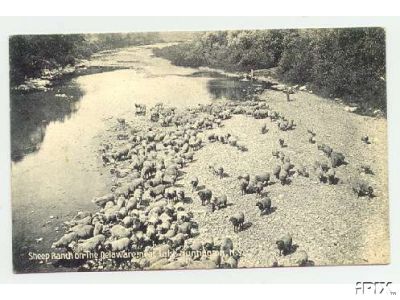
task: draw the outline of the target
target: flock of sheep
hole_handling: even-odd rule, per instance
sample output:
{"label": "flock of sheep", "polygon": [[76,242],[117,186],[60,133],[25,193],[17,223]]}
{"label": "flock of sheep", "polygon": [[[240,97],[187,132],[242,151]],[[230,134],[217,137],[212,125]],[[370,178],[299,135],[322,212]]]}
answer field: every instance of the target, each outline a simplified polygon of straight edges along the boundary
{"label": "flock of sheep", "polygon": [[[136,128],[124,119],[117,119],[113,141],[101,145],[100,153],[103,164],[109,169],[113,177],[113,186],[109,194],[92,199],[99,209],[96,213],[78,213],[74,219],[66,223],[66,234],[52,246],[76,253],[95,252],[114,252],[123,251],[139,254],[133,257],[111,258],[106,256],[88,260],[82,266],[82,270],[178,269],[189,268],[236,268],[241,257],[229,237],[210,239],[200,243],[196,238],[199,234],[199,228],[187,204],[190,200],[198,201],[212,212],[226,208],[230,203],[226,195],[217,195],[196,177],[190,179],[191,191],[184,190],[179,183],[183,176],[185,167],[194,160],[195,152],[211,143],[221,143],[245,153],[248,149],[245,144],[232,134],[217,134],[213,129],[223,126],[223,121],[240,114],[259,119],[269,118],[282,131],[296,130],[296,123],[270,108],[266,102],[254,99],[242,102],[218,102],[182,110],[158,104],[148,110],[144,105],[135,105],[137,115],[141,116],[147,128]],[[308,142],[316,145],[316,151],[323,151],[329,162],[316,161],[313,166],[294,165],[285,151],[287,144],[282,138],[277,141],[277,149],[270,154],[276,159],[274,168],[253,176],[246,174],[237,174],[238,195],[257,194],[257,201],[253,204],[259,209],[261,217],[274,213],[273,200],[268,195],[268,186],[277,183],[284,186],[290,184],[296,176],[313,177],[323,184],[337,184],[341,179],[337,178],[335,170],[347,162],[344,154],[336,151],[328,145],[316,142],[318,133],[308,129]],[[285,256],[296,251],[298,255],[297,265],[302,266],[310,265],[307,253],[294,247],[291,234],[287,234],[276,239],[276,248],[279,254]],[[365,196],[373,197],[373,188],[366,181],[356,180],[350,183],[353,191],[359,197]],[[235,234],[244,230],[246,211],[238,211],[228,219]],[[227,175],[223,166],[209,165],[209,171],[219,179]],[[373,174],[368,164],[359,167],[360,172]],[[260,128],[260,134],[267,135],[269,130],[266,124]],[[371,143],[366,135],[360,139],[365,143]],[[280,266],[275,258],[269,266]]]}

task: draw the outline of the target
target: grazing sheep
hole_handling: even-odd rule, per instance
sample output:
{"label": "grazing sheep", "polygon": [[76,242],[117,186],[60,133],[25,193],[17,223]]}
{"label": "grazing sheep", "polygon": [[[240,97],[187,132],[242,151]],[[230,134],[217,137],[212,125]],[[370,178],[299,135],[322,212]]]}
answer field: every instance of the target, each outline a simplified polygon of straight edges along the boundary
{"label": "grazing sheep", "polygon": [[355,180],[352,184],[352,188],[353,192],[357,194],[357,198],[358,197],[368,196],[370,198],[374,196],[374,191],[372,187],[366,181],[362,180]]}
{"label": "grazing sheep", "polygon": [[244,193],[251,194],[255,193],[260,194],[263,188],[263,184],[261,182],[257,182],[253,180],[253,181],[248,182]]}
{"label": "grazing sheep", "polygon": [[315,136],[310,136],[308,140],[309,143],[311,144],[315,144],[316,142],[315,138],[313,137]]}
{"label": "grazing sheep", "polygon": [[222,259],[220,254],[218,252],[214,252],[208,257],[209,261],[210,261],[215,264],[217,268],[220,268]]}
{"label": "grazing sheep", "polygon": [[166,189],[165,190],[164,197],[166,198],[168,202],[169,202],[173,201],[177,199],[177,192],[175,188],[171,187],[170,187]]}
{"label": "grazing sheep", "polygon": [[313,169],[316,171],[318,170],[322,170],[323,172],[327,172],[329,169],[329,167],[327,163],[322,162],[322,163],[318,161],[315,161],[313,165]]}
{"label": "grazing sheep", "polygon": [[248,149],[245,145],[237,143],[236,147],[242,152],[244,152],[248,151]]}
{"label": "grazing sheep", "polygon": [[75,232],[78,236],[78,238],[85,239],[86,239],[93,236],[94,226],[92,225],[79,224],[69,229],[70,232]]}
{"label": "grazing sheep", "polygon": [[121,238],[130,237],[132,233],[132,230],[124,227],[125,226],[119,225],[114,225],[111,229],[111,236],[115,237],[117,239]]}
{"label": "grazing sheep", "polygon": [[214,239],[211,237],[207,239],[203,242],[203,249],[208,250],[206,251],[210,251],[213,250],[215,245],[214,244]]}
{"label": "grazing sheep", "polygon": [[268,131],[267,126],[268,125],[264,124],[263,125],[261,128],[261,134],[266,134]]}
{"label": "grazing sheep", "polygon": [[203,206],[211,201],[212,195],[212,191],[207,189],[203,189],[205,190],[200,190],[198,193],[200,199]]}
{"label": "grazing sheep", "polygon": [[225,262],[225,266],[228,268],[236,268],[238,267],[238,263],[239,257],[238,255],[231,255],[233,256],[229,256],[227,260]]}
{"label": "grazing sheep", "polygon": [[284,185],[288,183],[288,172],[284,170],[279,174],[279,179],[282,185]]}
{"label": "grazing sheep", "polygon": [[237,139],[234,137],[230,136],[228,139],[229,146],[230,145],[234,147],[238,146],[237,145]]}
{"label": "grazing sheep", "polygon": [[183,223],[178,225],[178,233],[183,233],[181,234],[189,235],[191,231],[192,225],[193,224],[189,221],[185,221],[187,222],[183,222]]}
{"label": "grazing sheep", "polygon": [[330,155],[331,160],[331,164],[333,168],[334,168],[341,165],[345,163],[345,156],[341,153],[333,151],[332,151]]}
{"label": "grazing sheep", "polygon": [[310,135],[314,137],[315,135],[316,137],[316,133],[311,129],[307,129],[307,131]]}
{"label": "grazing sheep", "polygon": [[106,195],[101,197],[97,197],[92,199],[92,203],[93,203],[99,206],[104,207],[105,204],[110,201],[114,201],[115,197],[113,194],[108,194]]}
{"label": "grazing sheep", "polygon": [[281,239],[276,241],[276,244],[279,251],[279,255],[281,255],[283,254],[284,256],[288,254],[292,249],[292,238],[290,234],[286,234],[286,235],[281,238]]}
{"label": "grazing sheep", "polygon": [[145,235],[147,240],[151,242],[154,247],[156,240],[156,235],[157,233],[156,228],[153,224],[149,224],[146,229],[146,231]]}
{"label": "grazing sheep", "polygon": [[309,177],[309,173],[306,167],[305,166],[302,166],[298,167],[296,171],[298,174],[299,175],[305,177]]}
{"label": "grazing sheep", "polygon": [[271,199],[268,197],[266,197],[257,202],[256,205],[259,209],[261,213],[259,214],[262,216],[266,214],[269,214],[271,210]]}
{"label": "grazing sheep", "polygon": [[176,195],[176,200],[182,202],[185,200],[185,194],[184,190],[180,189],[177,189],[176,191],[177,197]]}
{"label": "grazing sheep", "polygon": [[243,212],[239,212],[230,218],[229,220],[232,224],[234,228],[234,231],[235,233],[241,231],[243,229],[244,221],[244,214]]}
{"label": "grazing sheep", "polygon": [[329,184],[334,184],[336,183],[336,179],[335,174],[336,176],[335,170],[332,168],[328,170],[326,174],[327,180]]}
{"label": "grazing sheep", "polygon": [[255,175],[255,180],[256,182],[260,182],[265,185],[268,185],[271,176],[270,173],[266,172],[264,173],[263,173],[259,175]]}
{"label": "grazing sheep", "polygon": [[224,238],[222,242],[221,241],[220,250],[221,251],[226,255],[230,255],[233,250],[233,243],[231,239],[229,238]]}
{"label": "grazing sheep", "polygon": [[70,232],[61,237],[60,239],[52,244],[51,248],[59,248],[66,247],[72,242],[78,239],[79,238],[77,233],[75,232]]}
{"label": "grazing sheep", "polygon": [[281,170],[281,166],[279,165],[278,165],[274,167],[273,171],[273,175],[278,179],[279,179]]}
{"label": "grazing sheep", "polygon": [[150,189],[149,192],[150,197],[155,198],[160,195],[164,195],[165,193],[165,189],[166,187],[164,185],[160,185]]}
{"label": "grazing sheep", "polygon": [[76,248],[73,250],[78,253],[87,252],[93,252],[97,250],[98,250],[99,246],[103,244],[104,243],[106,239],[104,235],[100,234],[99,235],[95,235],[94,237],[88,239],[81,243],[77,243]]}
{"label": "grazing sheep", "polygon": [[309,264],[309,261],[307,252],[303,250],[299,250],[301,251],[296,251],[296,259],[295,263],[299,266],[301,267],[306,266]]}
{"label": "grazing sheep", "polygon": [[95,225],[93,233],[94,236],[101,234],[103,230],[103,224],[102,224],[98,222]]}
{"label": "grazing sheep", "polygon": [[358,169],[360,173],[371,174],[371,175],[375,173],[372,170],[371,166],[366,164],[362,164]]}
{"label": "grazing sheep", "polygon": [[327,180],[325,171],[321,168],[320,168],[316,170],[316,175],[319,181],[319,182],[324,183],[326,183]]}
{"label": "grazing sheep", "polygon": [[178,249],[176,248],[180,248],[185,245],[184,244],[185,239],[184,234],[180,233],[178,233],[168,241],[168,245],[169,245],[173,248]]}
{"label": "grazing sheep", "polygon": [[279,142],[280,147],[282,147],[282,148],[286,146],[285,143],[284,139],[281,139],[280,137]]}
{"label": "grazing sheep", "polygon": [[106,250],[111,251],[117,252],[118,251],[129,250],[129,248],[131,244],[132,241],[128,238],[127,237],[112,241],[105,244]]}
{"label": "grazing sheep", "polygon": [[224,168],[222,166],[218,167],[216,167],[213,165],[209,165],[208,167],[214,175],[218,176],[219,178],[223,178],[224,174]]}
{"label": "grazing sheep", "polygon": [[219,210],[219,209],[227,207],[227,196],[225,195],[223,195],[218,197],[216,196],[214,197],[212,202],[211,203],[212,211],[216,210],[215,209]]}
{"label": "grazing sheep", "polygon": [[249,183],[248,181],[244,179],[240,179],[240,187],[241,193],[242,195],[246,194],[247,186],[248,188]]}
{"label": "grazing sheep", "polygon": [[361,136],[361,141],[365,143],[366,144],[371,144],[371,143],[368,136],[366,135],[362,137]]}
{"label": "grazing sheep", "polygon": [[241,174],[243,175],[239,175],[237,178],[240,180],[243,179],[247,181],[251,180],[250,179],[250,175],[248,174]]}
{"label": "grazing sheep", "polygon": [[191,178],[190,183],[192,187],[192,191],[198,190],[197,189],[199,182],[198,178],[196,177],[192,177],[192,180]]}
{"label": "grazing sheep", "polygon": [[130,198],[127,202],[125,207],[128,211],[132,211],[133,209],[137,209],[138,205],[138,200],[135,198]]}
{"label": "grazing sheep", "polygon": [[289,172],[293,167],[294,166],[290,163],[290,159],[289,162],[285,162],[282,168],[285,172],[289,173]]}
{"label": "grazing sheep", "polygon": [[322,144],[317,146],[318,150],[320,150],[324,152],[324,154],[328,156],[329,158],[333,150],[332,149],[332,148],[325,144]]}

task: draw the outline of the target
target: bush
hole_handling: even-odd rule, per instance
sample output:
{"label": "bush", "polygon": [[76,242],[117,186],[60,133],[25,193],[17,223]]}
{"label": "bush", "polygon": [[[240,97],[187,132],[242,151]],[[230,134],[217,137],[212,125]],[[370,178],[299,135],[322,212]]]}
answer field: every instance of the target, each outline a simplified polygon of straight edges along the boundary
{"label": "bush", "polygon": [[194,41],[154,50],[156,55],[167,58],[176,65],[193,67],[206,66],[217,68],[222,68],[229,71],[248,71],[252,69],[263,69],[277,67],[277,77],[285,82],[296,84],[308,84],[317,92],[325,96],[334,97],[341,97],[349,101],[357,101],[368,107],[379,108],[386,112],[385,55],[385,31],[381,28],[340,28],[334,29],[268,30],[263,31],[255,30],[210,32],[199,35]]}

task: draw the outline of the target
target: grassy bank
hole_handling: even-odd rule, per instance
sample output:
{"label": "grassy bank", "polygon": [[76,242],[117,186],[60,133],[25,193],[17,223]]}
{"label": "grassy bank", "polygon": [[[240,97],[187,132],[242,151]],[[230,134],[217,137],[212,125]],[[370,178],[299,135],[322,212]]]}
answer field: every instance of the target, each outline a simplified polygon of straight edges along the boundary
{"label": "grassy bank", "polygon": [[276,78],[290,84],[303,84],[322,96],[333,98],[339,97],[350,103],[356,103],[365,112],[372,111],[378,109],[386,113],[385,48],[385,31],[381,28],[344,28],[340,29],[312,29],[249,31],[230,31],[210,32],[198,35],[192,41],[154,50],[155,55],[169,59],[175,65],[192,67],[207,66],[215,68],[221,68],[228,71],[243,71],[248,72],[252,69],[261,69],[276,68]]}

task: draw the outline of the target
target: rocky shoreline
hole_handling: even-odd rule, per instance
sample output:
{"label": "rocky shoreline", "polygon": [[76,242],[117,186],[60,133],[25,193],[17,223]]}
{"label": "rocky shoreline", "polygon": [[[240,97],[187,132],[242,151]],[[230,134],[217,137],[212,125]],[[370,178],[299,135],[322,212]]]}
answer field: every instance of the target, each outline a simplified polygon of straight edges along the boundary
{"label": "rocky shoreline", "polygon": [[[98,152],[102,162],[112,177],[113,186],[109,194],[93,199],[100,209],[95,213],[81,212],[65,225],[65,235],[53,244],[54,248],[73,253],[97,253],[96,258],[84,259],[79,269],[83,271],[257,267],[294,266],[361,263],[354,251],[345,254],[348,240],[362,230],[360,222],[369,218],[365,213],[370,197],[373,204],[377,196],[385,198],[385,191],[376,187],[380,183],[370,184],[372,177],[363,173],[360,162],[352,161],[351,154],[337,152],[325,143],[325,129],[312,129],[307,133],[301,119],[290,119],[275,108],[283,105],[270,100],[279,98],[275,93],[272,98],[256,97],[244,102],[220,101],[207,105],[200,105],[183,110],[159,104],[149,109],[139,103],[136,107],[136,116],[110,120],[111,128]],[[293,201],[304,194],[305,189],[319,195],[324,195],[333,201],[329,207],[319,196]],[[366,217],[347,228],[355,220],[349,214],[349,205]],[[347,236],[335,234],[333,228],[324,228],[334,220],[341,222],[336,228]],[[325,229],[331,238],[322,243],[318,237],[318,230]],[[302,209],[303,205],[319,214],[315,221]],[[309,232],[301,227],[308,219],[316,232]],[[305,160],[301,158],[303,151],[314,154]],[[293,135],[306,135],[299,141],[293,139]],[[103,253],[120,253],[118,258]],[[342,151],[343,145],[332,144],[336,148]],[[125,253],[139,253],[132,258]],[[243,212],[244,220],[235,216]],[[294,145],[301,142],[300,150]],[[296,105],[286,101],[285,105]],[[278,246],[281,240],[284,246]],[[296,134],[300,130],[305,132]]]}

